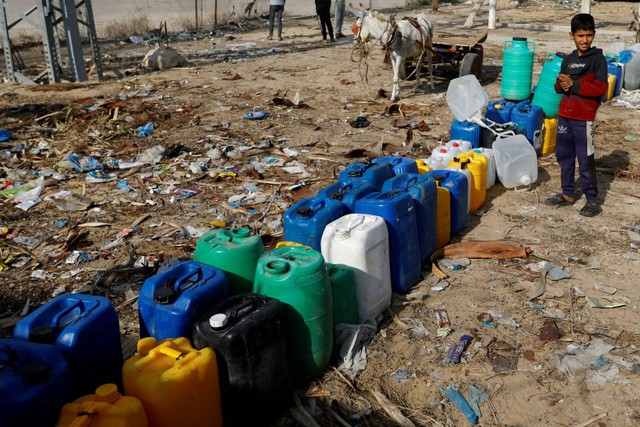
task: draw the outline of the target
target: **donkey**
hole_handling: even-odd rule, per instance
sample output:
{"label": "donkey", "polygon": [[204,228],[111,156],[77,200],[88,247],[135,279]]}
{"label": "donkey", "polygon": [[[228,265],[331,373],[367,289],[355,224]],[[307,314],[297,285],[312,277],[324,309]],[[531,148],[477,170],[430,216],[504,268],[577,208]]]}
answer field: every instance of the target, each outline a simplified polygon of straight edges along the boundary
{"label": "donkey", "polygon": [[397,22],[393,18],[376,11],[370,12],[362,10],[352,28],[358,43],[365,43],[371,40],[378,40],[390,56],[393,73],[393,83],[390,101],[395,102],[399,99],[400,88],[399,84],[401,75],[404,71],[403,62],[405,58],[413,57],[418,58],[415,73],[416,79],[414,91],[417,91],[420,85],[420,78],[422,62],[426,56],[429,73],[429,84],[432,91],[434,89],[433,74],[433,27],[426,15],[421,14],[414,18],[404,18]]}

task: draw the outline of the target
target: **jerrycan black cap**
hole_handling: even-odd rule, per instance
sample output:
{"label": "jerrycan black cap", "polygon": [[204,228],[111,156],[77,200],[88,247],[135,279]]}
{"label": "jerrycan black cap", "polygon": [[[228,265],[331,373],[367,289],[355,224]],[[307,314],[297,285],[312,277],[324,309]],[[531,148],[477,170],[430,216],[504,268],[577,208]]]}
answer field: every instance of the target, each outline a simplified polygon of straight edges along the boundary
{"label": "jerrycan black cap", "polygon": [[165,287],[157,289],[154,293],[154,301],[160,304],[171,304],[175,302],[178,296],[178,295],[173,288]]}
{"label": "jerrycan black cap", "polygon": [[22,372],[22,376],[24,381],[29,384],[41,384],[46,382],[50,378],[53,373],[52,367],[49,363],[42,361],[34,362],[26,365]]}
{"label": "jerrycan black cap", "polygon": [[363,176],[364,170],[360,169],[356,170],[353,170],[348,172],[348,176],[352,178],[361,177]]}
{"label": "jerrycan black cap", "polygon": [[51,344],[56,340],[57,336],[57,329],[50,325],[41,325],[32,329],[29,333],[29,341],[31,342],[45,344]]}
{"label": "jerrycan black cap", "polygon": [[309,207],[305,207],[299,207],[296,212],[298,216],[304,217],[307,218],[313,216],[313,210]]}
{"label": "jerrycan black cap", "polygon": [[328,194],[328,197],[334,200],[340,201],[343,200],[345,194],[342,192],[338,191],[338,192]]}
{"label": "jerrycan black cap", "polygon": [[525,37],[513,37],[512,40],[515,41],[527,41],[527,38]]}

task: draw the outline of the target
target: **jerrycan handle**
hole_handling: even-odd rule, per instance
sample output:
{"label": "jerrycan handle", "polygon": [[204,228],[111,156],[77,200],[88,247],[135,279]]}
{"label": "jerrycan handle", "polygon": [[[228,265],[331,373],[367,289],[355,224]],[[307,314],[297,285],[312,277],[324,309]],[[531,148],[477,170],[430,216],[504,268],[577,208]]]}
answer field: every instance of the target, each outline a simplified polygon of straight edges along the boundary
{"label": "jerrycan handle", "polygon": [[417,184],[418,178],[414,176],[408,179],[406,183],[405,190],[406,191],[410,188]]}
{"label": "jerrycan handle", "polygon": [[246,313],[255,311],[257,308],[257,302],[258,302],[256,298],[251,298],[250,300],[244,301],[237,305],[233,307],[226,310],[229,318],[235,319],[241,315]]}
{"label": "jerrycan handle", "polygon": [[[86,310],[86,306],[82,300],[78,300],[78,301],[68,307],[64,310],[57,314],[53,317],[52,322],[55,328],[61,329],[68,325],[75,319],[83,314]],[[61,319],[76,309],[79,309],[80,313],[74,316],[63,324],[61,324]]]}
{"label": "jerrycan handle", "polygon": [[361,215],[357,215],[359,216],[352,221],[350,221],[346,226],[346,227],[348,230],[352,230],[363,223],[365,219],[365,217]]}
{"label": "jerrycan handle", "polygon": [[185,277],[181,278],[175,282],[174,286],[174,290],[178,293],[180,293],[185,290],[189,288],[197,283],[202,281],[203,277],[203,273],[202,268],[198,268],[197,270]]}

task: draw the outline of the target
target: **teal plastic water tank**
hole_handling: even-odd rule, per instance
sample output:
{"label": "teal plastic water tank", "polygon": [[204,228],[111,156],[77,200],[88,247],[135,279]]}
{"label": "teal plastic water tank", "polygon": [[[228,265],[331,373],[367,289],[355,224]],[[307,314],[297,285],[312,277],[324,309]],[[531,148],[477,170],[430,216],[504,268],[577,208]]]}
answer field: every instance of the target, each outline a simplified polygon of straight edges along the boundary
{"label": "teal plastic water tank", "polygon": [[561,65],[565,55],[561,53],[549,53],[546,58],[540,75],[532,101],[532,105],[542,107],[545,117],[557,117],[562,94],[556,93],[554,86],[560,71]]}
{"label": "teal plastic water tank", "polygon": [[503,45],[503,63],[501,89],[502,97],[507,100],[514,101],[519,101],[529,99],[531,93],[533,66],[535,47],[535,42],[529,41],[525,38],[519,37],[515,37],[511,40],[506,40]]}

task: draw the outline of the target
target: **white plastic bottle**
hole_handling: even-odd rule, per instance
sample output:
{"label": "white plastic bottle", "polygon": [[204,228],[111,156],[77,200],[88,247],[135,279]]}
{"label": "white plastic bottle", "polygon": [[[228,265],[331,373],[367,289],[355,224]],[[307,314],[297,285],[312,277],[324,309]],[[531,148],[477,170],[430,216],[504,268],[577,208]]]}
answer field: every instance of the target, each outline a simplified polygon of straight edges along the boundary
{"label": "white plastic bottle", "polygon": [[358,315],[360,323],[369,318],[375,318],[385,310],[391,303],[392,292],[390,270],[388,234],[386,223],[381,217],[367,214],[348,214],[326,225],[321,241],[321,251],[326,262],[336,264],[344,264],[353,268],[358,306]]}

